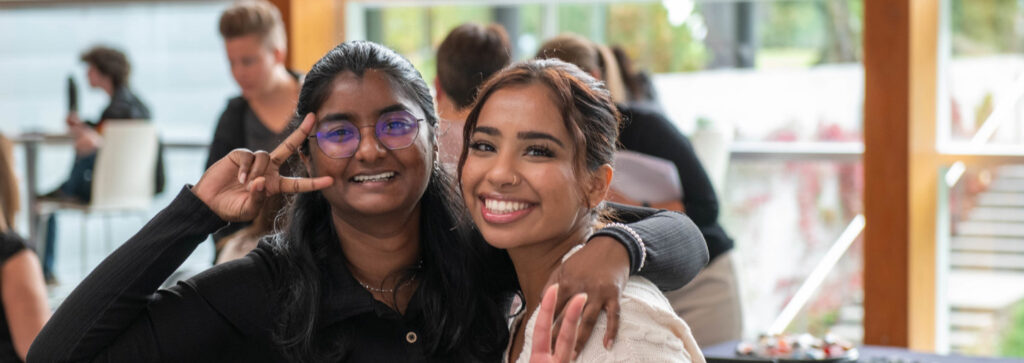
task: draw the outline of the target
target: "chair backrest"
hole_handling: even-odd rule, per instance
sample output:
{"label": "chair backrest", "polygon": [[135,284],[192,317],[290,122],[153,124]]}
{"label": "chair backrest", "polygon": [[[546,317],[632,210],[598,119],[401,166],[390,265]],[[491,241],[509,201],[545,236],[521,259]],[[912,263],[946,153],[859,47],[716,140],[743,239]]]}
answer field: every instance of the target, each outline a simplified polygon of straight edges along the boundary
{"label": "chair backrest", "polygon": [[158,148],[158,139],[155,126],[150,121],[140,120],[105,120],[103,132],[103,144],[98,150],[92,178],[92,194],[90,207],[94,209],[111,209],[148,210],[153,199]]}

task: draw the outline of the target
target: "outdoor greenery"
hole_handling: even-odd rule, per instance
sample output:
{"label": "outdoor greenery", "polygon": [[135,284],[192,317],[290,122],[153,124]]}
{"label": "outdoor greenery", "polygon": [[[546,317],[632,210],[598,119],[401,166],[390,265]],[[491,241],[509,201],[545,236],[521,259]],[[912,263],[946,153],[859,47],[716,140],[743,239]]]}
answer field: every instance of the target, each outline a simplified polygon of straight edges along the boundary
{"label": "outdoor greenery", "polygon": [[1000,355],[1006,357],[1017,357],[1024,358],[1024,302],[1019,302],[1011,309],[1011,318],[1008,326],[1003,335],[1000,345]]}
{"label": "outdoor greenery", "polygon": [[955,56],[970,56],[1019,52],[1022,50],[1021,38],[1024,22],[1021,12],[1024,2],[1017,0],[952,0],[951,20],[953,31],[953,52]]}

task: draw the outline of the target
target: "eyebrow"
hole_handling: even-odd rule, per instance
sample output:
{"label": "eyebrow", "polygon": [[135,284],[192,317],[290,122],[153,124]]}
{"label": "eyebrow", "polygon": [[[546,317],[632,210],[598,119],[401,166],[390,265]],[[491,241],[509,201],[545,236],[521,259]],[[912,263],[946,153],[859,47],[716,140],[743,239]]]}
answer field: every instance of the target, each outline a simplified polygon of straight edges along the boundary
{"label": "eyebrow", "polygon": [[[523,140],[540,139],[549,140],[555,143],[560,147],[565,148],[565,145],[557,138],[549,134],[541,132],[531,131],[517,132],[517,137]],[[500,136],[501,132],[493,127],[483,126],[474,128],[473,133],[477,133],[477,132],[493,136]]]}
{"label": "eyebrow", "polygon": [[544,139],[549,140],[555,143],[559,146],[563,148],[565,147],[562,142],[552,135],[546,133],[533,131],[526,131],[517,133],[517,137],[524,140],[539,139]]}
{"label": "eyebrow", "polygon": [[[351,122],[355,118],[355,114],[347,112],[340,113],[329,113],[319,120],[319,122],[332,121],[347,121]],[[401,104],[397,104],[390,105],[380,109],[377,112],[378,116],[381,115],[392,112],[401,111],[406,111],[412,113],[408,108]]]}

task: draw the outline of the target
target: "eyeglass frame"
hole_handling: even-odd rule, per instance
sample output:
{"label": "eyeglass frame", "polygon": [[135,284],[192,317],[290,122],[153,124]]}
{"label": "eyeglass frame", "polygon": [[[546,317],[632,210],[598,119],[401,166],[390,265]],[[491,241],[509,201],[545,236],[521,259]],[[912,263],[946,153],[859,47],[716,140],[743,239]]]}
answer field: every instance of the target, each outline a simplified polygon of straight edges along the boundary
{"label": "eyeglass frame", "polygon": [[[419,133],[420,128],[419,123],[425,121],[425,118],[418,118],[407,110],[395,110],[382,113],[374,123],[374,140],[389,150],[402,150],[410,147],[415,144],[415,140]],[[409,144],[401,147],[393,148],[382,142],[377,134],[377,126],[386,115],[394,113],[405,113],[412,117],[415,122],[416,131]],[[334,159],[345,159],[350,158],[358,152],[358,145],[362,140],[362,134],[361,129],[368,127],[370,125],[361,127],[357,126],[352,122],[345,119],[338,122],[347,122],[355,127],[357,131],[357,146],[354,150],[351,155],[339,157],[333,156],[324,151],[324,149],[320,144],[319,131],[314,131],[313,135],[309,135],[306,139],[314,139],[320,152],[329,158]]]}

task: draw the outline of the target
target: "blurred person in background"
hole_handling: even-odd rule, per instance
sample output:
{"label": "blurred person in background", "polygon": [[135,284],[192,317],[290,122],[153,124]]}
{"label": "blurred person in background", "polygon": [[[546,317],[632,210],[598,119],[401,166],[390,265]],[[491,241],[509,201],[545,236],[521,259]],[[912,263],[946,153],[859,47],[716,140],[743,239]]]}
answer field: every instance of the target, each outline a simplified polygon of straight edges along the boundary
{"label": "blurred person in background", "polygon": [[0,362],[20,362],[24,360],[30,345],[46,322],[50,314],[46,298],[46,290],[38,259],[32,249],[28,248],[26,241],[13,231],[14,217],[19,208],[18,185],[13,168],[12,144],[0,134]]}
{"label": "blurred person in background", "polygon": [[438,113],[441,121],[439,131],[438,141],[441,163],[449,172],[453,172],[462,148],[462,134],[465,120],[476,97],[479,87],[494,74],[511,63],[510,42],[506,31],[500,24],[490,24],[486,26],[474,23],[465,23],[453,29],[442,42],[437,51],[437,76],[434,83]]}
{"label": "blurred person in background", "polygon": [[631,59],[621,46],[615,45],[610,48],[617,62],[622,81],[626,89],[627,105],[634,107],[641,107],[664,112],[657,98],[657,94],[649,74],[645,71],[640,71],[634,70]]}
{"label": "blurred person in background", "polygon": [[[219,31],[222,36],[232,75],[241,90],[241,95],[231,98],[219,119],[209,150],[206,169],[227,155],[231,150],[242,148],[253,150],[270,150],[284,140],[288,123],[294,113],[300,88],[301,75],[285,68],[287,43],[284,25],[279,10],[271,3],[261,0],[238,1],[223,12],[219,21]],[[259,238],[273,230],[273,221],[283,205],[283,200],[271,200],[260,213],[255,222],[232,223],[229,227],[214,233],[217,264],[243,256],[255,247]],[[279,194],[271,199],[282,198]]]}
{"label": "blurred person in background", "polygon": [[612,51],[577,35],[565,34],[546,41],[537,52],[537,59],[558,58],[576,65],[596,78],[605,80],[622,115],[623,123],[619,139],[623,149],[670,161],[676,168],[682,189],[681,201],[645,201],[631,200],[620,193],[613,193],[609,200],[627,204],[651,206],[685,212],[700,229],[705,238],[710,257],[707,267],[690,283],[678,290],[666,293],[675,310],[692,328],[698,344],[703,347],[742,338],[742,313],[736,276],[730,251],[734,243],[718,223],[719,208],[715,191],[690,142],[664,115],[655,110],[628,105],[629,97],[622,74]]}
{"label": "blurred person in background", "polygon": [[[76,111],[70,111],[66,119],[69,131],[74,140],[75,160],[68,179],[57,189],[40,197],[40,200],[78,203],[87,204],[91,200],[92,176],[97,150],[103,145],[102,130],[105,123],[118,120],[141,119],[147,120],[151,118],[150,109],[131,90],[128,83],[131,70],[131,66],[126,56],[122,51],[106,46],[94,46],[81,55],[81,60],[88,65],[87,76],[90,87],[102,89],[110,98],[110,102],[96,121],[83,121]],[[43,260],[43,272],[48,283],[56,282],[53,267],[55,255],[56,225],[56,216],[52,214],[48,217]],[[160,192],[163,187],[164,177],[162,159],[162,152],[158,152],[155,192]]]}

